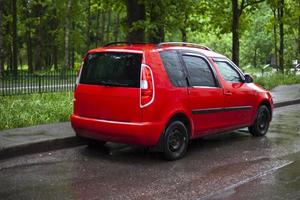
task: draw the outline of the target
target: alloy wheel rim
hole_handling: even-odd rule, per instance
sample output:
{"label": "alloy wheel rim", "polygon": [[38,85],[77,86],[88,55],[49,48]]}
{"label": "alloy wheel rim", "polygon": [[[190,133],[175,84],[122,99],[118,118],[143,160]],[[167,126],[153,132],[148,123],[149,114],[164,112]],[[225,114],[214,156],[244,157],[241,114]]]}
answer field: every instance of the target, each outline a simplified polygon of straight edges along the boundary
{"label": "alloy wheel rim", "polygon": [[184,133],[183,135],[182,131],[177,128],[175,128],[175,130],[174,128],[169,136],[169,140],[168,145],[170,151],[175,152],[181,149],[181,148],[184,144],[185,140]]}
{"label": "alloy wheel rim", "polygon": [[258,127],[260,131],[265,132],[266,132],[266,131],[268,127],[268,114],[266,110],[263,110],[263,111],[259,113],[258,118]]}

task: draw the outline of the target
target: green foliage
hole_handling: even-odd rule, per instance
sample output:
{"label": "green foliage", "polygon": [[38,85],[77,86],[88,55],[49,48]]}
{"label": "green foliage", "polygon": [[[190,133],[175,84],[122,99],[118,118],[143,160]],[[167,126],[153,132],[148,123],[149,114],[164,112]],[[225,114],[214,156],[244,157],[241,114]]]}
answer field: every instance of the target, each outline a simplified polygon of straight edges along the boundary
{"label": "green foliage", "polygon": [[[184,40],[204,44],[219,52],[231,57],[232,40],[231,35],[232,11],[232,1],[228,0],[223,1],[215,0],[208,1],[202,0],[139,0],[146,5],[146,20],[135,22],[133,28],[145,28],[147,40],[158,39],[169,41],[179,41]],[[64,66],[65,49],[65,19],[67,15],[66,8],[68,0],[17,0],[18,28],[19,66],[28,64],[28,46],[30,40],[32,47],[33,66],[35,70],[58,68]],[[97,47],[109,42],[125,40],[128,29],[126,25],[126,0],[111,0],[72,0],[70,15],[71,28],[70,33],[70,55],[73,67],[77,68],[87,50]],[[240,63],[242,67],[247,65],[258,66],[266,64],[275,53],[273,27],[278,24],[278,19],[273,17],[273,12],[279,5],[279,0],[268,0],[262,3],[252,4],[258,0],[238,0],[239,7],[242,11],[240,18],[239,30],[240,36]],[[296,0],[285,0],[285,15],[284,19],[285,43],[285,68],[291,67],[292,60],[300,59],[300,54],[297,46],[300,38],[299,33],[300,3]],[[12,21],[11,1],[4,1],[2,8],[3,17],[1,30],[4,34],[3,43],[6,69],[11,65]],[[279,36],[277,36],[277,46],[279,46]],[[243,2],[248,6],[241,7]],[[30,32],[30,38],[27,37]]]}
{"label": "green foliage", "polygon": [[31,95],[14,96],[0,97],[0,130],[12,128],[22,127],[35,125],[42,124],[60,122],[68,121],[70,115],[72,111],[72,104],[73,94],[70,92],[66,92],[64,93],[35,94]]}
{"label": "green foliage", "polygon": [[272,11],[268,8],[266,4],[262,4],[261,9],[257,10],[253,15],[252,13],[252,19],[249,20],[249,24],[251,25],[251,29],[245,31],[241,39],[241,56],[240,63],[241,67],[251,64],[254,67],[265,64],[270,61],[270,57],[273,53],[274,50],[273,45],[273,31],[272,33],[273,26],[269,26],[270,21],[272,17]]}
{"label": "green foliage", "polygon": [[279,85],[288,85],[293,84],[300,83],[300,75],[296,75],[292,74],[285,75],[280,73],[275,73],[277,74],[274,74],[267,76],[256,78],[254,81],[265,88],[269,90],[270,90]]}

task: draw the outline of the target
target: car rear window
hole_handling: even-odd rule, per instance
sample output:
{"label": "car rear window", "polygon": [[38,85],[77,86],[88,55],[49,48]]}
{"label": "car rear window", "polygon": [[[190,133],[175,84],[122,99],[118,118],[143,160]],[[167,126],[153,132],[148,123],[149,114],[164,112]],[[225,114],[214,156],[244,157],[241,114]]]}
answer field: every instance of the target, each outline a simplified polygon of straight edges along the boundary
{"label": "car rear window", "polygon": [[142,59],[142,54],[135,53],[113,52],[104,52],[102,53],[97,53],[89,54],[85,60],[82,70],[80,79],[80,83],[83,84],[101,85],[121,87],[127,87],[140,88],[140,74]]}

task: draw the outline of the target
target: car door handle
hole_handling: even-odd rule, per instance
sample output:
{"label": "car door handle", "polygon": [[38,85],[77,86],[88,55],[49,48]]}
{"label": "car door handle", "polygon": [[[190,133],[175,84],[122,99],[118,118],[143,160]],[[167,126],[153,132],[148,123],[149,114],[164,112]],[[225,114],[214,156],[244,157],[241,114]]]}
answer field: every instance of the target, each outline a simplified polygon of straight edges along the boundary
{"label": "car door handle", "polygon": [[224,91],[224,95],[229,96],[233,95],[232,94],[231,92],[227,90],[228,91]]}

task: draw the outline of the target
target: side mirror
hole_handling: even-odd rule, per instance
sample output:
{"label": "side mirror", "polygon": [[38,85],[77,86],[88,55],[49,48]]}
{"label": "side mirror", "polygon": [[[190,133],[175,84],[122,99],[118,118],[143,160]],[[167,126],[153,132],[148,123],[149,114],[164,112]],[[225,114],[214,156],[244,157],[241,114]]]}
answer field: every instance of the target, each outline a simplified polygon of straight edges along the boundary
{"label": "side mirror", "polygon": [[251,75],[247,74],[245,74],[244,79],[245,79],[245,83],[252,83],[253,81],[253,79]]}

